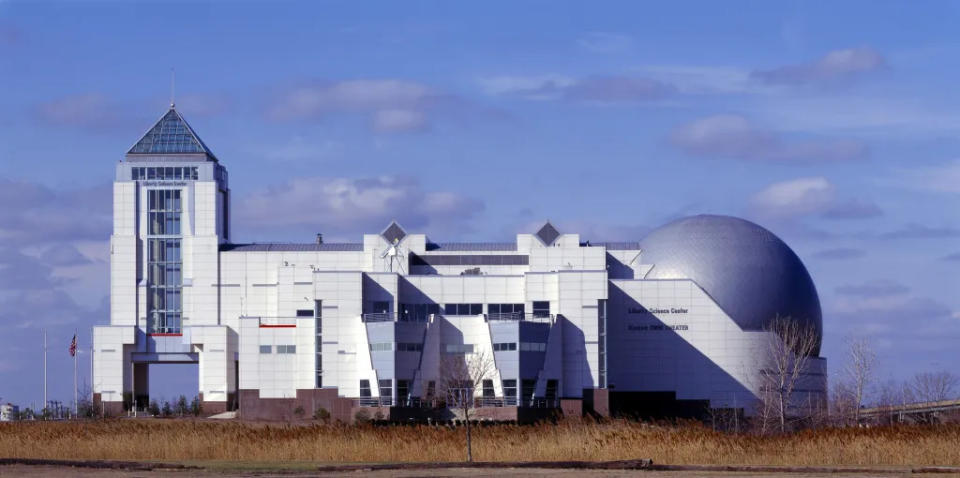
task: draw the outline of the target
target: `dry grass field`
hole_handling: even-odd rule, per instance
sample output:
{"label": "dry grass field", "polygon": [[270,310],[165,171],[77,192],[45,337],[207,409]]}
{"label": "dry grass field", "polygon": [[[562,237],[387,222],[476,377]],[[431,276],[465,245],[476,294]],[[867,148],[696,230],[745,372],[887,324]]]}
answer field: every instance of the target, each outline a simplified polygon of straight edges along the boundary
{"label": "dry grass field", "polygon": [[[464,457],[464,429],[421,426],[294,426],[151,419],[147,420],[114,420],[78,423],[62,422],[29,422],[0,424],[0,457],[19,458],[198,461],[282,463],[299,462],[345,463],[459,461]],[[769,437],[724,434],[699,426],[656,426],[624,421],[592,422],[570,421],[556,425],[516,426],[505,425],[475,428],[474,456],[477,461],[608,460],[651,458],[656,463],[679,464],[846,465],[877,466],[913,465],[960,466],[960,425],[883,427],[866,429],[826,429]]]}

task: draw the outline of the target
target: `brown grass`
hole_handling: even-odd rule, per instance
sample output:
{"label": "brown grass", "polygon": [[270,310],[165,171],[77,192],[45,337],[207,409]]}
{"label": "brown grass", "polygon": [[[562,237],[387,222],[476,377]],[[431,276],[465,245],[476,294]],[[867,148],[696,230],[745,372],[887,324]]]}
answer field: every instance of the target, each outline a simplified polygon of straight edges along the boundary
{"label": "brown grass", "polygon": [[[721,434],[697,425],[660,427],[624,421],[598,423],[571,421],[556,425],[479,427],[474,434],[474,458],[479,461],[604,460],[651,458],[657,463],[685,464],[846,465],[960,465],[960,425],[883,427],[867,429],[825,429],[772,437]],[[319,462],[389,462],[458,461],[464,458],[464,429],[420,426],[398,426],[380,427],[256,425],[202,421],[152,420],[113,420],[86,423],[30,422],[0,424],[0,457],[66,459],[152,460],[170,461]]]}

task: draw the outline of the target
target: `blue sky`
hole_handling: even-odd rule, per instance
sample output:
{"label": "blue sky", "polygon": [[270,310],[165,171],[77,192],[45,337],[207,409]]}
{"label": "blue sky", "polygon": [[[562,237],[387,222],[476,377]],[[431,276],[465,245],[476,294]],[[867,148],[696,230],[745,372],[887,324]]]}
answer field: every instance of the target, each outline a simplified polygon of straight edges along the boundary
{"label": "blue sky", "polygon": [[[107,320],[110,188],[115,162],[168,107],[171,67],[175,68],[177,106],[231,172],[237,240],[309,241],[316,231],[344,241],[383,227],[393,217],[436,240],[505,240],[547,218],[592,240],[638,239],[653,227],[687,214],[714,213],[746,216],[780,235],[807,262],[824,307],[825,353],[834,372],[842,370],[845,337],[868,337],[881,355],[878,381],[904,379],[919,371],[955,369],[960,357],[960,140],[960,35],[956,34],[960,7],[954,2],[582,2],[410,2],[274,3],[26,2],[0,1],[0,241],[0,397],[24,404],[40,401],[39,329],[50,329],[51,396],[67,399],[73,374],[66,347],[75,328],[87,347],[90,326]],[[179,369],[156,377],[182,385],[196,379]]]}

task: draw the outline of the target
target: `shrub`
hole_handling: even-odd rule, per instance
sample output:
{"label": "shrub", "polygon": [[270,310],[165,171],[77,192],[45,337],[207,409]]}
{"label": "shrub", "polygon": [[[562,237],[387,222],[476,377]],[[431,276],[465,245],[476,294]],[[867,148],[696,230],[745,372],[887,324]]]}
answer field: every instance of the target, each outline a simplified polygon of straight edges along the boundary
{"label": "shrub", "polygon": [[315,410],[313,417],[314,419],[326,423],[330,421],[331,415],[324,407],[320,407]]}
{"label": "shrub", "polygon": [[370,415],[368,411],[364,409],[359,409],[361,410],[356,411],[354,415],[354,421],[359,424],[368,423],[371,419]]}

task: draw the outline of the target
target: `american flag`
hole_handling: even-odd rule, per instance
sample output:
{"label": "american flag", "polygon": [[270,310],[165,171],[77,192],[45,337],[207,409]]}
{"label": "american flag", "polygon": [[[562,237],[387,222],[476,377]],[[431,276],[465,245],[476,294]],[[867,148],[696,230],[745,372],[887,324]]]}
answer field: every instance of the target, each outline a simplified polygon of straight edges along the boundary
{"label": "american flag", "polygon": [[72,341],[69,348],[69,352],[71,356],[75,356],[77,351],[77,340],[76,333],[73,337]]}

